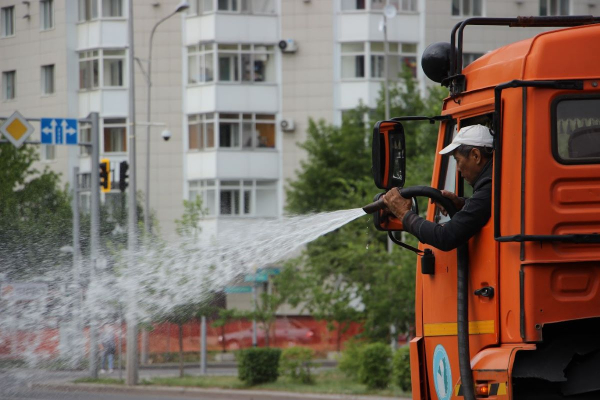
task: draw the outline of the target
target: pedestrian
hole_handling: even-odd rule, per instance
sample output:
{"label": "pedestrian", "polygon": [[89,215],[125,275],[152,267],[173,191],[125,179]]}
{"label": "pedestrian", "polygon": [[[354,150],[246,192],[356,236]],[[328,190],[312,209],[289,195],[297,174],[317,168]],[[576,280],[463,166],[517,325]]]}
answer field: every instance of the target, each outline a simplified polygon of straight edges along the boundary
{"label": "pedestrian", "polygon": [[101,361],[100,368],[100,373],[106,373],[105,366],[105,361],[107,361],[107,369],[109,374],[113,372],[114,359],[114,355],[116,351],[115,339],[113,329],[108,325],[104,325],[102,333],[100,343],[102,351]]}

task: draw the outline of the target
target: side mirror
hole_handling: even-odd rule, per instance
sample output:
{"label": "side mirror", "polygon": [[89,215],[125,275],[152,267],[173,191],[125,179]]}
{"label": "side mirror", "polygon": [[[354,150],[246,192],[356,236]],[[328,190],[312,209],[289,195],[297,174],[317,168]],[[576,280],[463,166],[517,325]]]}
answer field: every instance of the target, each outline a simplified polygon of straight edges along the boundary
{"label": "side mirror", "polygon": [[372,150],[372,171],[375,184],[378,188],[388,190],[394,187],[403,187],[405,180],[405,166],[406,162],[404,130],[401,123],[394,121],[380,121],[375,124],[373,131]]}

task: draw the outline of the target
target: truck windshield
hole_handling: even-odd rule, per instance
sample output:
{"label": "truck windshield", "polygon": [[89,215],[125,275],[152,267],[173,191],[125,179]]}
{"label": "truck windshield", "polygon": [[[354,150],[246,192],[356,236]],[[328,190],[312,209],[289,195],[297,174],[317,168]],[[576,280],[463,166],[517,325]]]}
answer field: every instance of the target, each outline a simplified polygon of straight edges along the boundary
{"label": "truck windshield", "polygon": [[600,97],[585,97],[569,98],[560,98],[555,104],[553,138],[555,158],[561,163],[572,164],[600,163]]}

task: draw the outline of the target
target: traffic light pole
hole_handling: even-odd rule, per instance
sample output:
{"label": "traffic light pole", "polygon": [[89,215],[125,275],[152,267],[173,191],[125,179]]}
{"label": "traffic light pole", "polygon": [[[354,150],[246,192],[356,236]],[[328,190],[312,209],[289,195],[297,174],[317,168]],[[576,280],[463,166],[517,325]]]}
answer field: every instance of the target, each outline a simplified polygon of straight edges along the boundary
{"label": "traffic light pole", "polygon": [[[100,195],[99,156],[99,114],[96,112],[92,112],[89,117],[91,122],[91,138],[92,142],[91,163],[91,225],[90,258],[91,262],[90,269],[90,286],[96,281],[96,267],[98,255],[99,241],[99,217]],[[97,329],[94,315],[91,312],[90,317],[89,338],[90,336],[89,369],[90,377],[95,379],[98,378],[97,347]]]}
{"label": "traffic light pole", "polygon": [[[137,241],[136,177],[136,141],[135,90],[134,57],[134,38],[133,15],[133,0],[128,0],[128,41],[129,47],[128,51],[129,87],[129,103],[128,148],[129,162],[130,166],[128,224],[128,231],[129,269],[131,274],[135,264]],[[129,386],[136,385],[138,381],[138,357],[137,322],[135,313],[136,301],[134,288],[131,288],[130,293],[126,294],[128,303],[126,318],[127,327],[126,336],[127,340],[126,355],[126,384]]]}

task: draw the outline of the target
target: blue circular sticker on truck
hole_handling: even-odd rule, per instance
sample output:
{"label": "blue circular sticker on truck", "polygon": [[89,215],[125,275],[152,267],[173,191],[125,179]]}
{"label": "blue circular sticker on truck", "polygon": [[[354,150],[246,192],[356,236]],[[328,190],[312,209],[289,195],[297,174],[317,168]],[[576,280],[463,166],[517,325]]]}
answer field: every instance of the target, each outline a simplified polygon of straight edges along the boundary
{"label": "blue circular sticker on truck", "polygon": [[436,393],[439,400],[449,400],[452,393],[452,380],[451,369],[448,355],[444,347],[441,344],[436,346],[433,359],[433,376]]}

